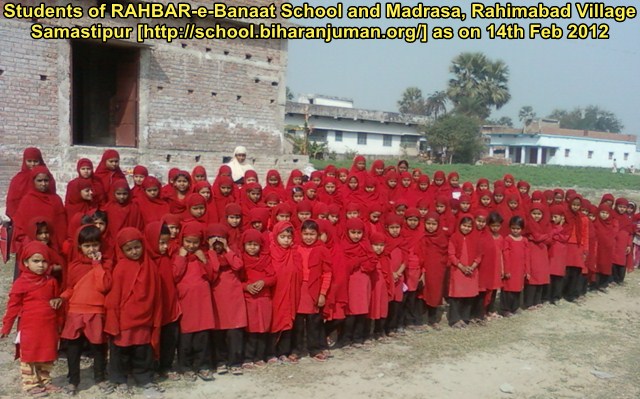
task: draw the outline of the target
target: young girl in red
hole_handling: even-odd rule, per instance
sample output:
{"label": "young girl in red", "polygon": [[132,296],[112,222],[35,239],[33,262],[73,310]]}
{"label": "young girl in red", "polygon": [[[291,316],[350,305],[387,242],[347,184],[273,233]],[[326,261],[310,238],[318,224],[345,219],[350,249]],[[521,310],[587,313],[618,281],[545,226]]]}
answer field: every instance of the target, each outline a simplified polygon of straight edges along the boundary
{"label": "young girl in red", "polygon": [[390,269],[391,271],[391,281],[393,284],[393,288],[391,288],[388,315],[385,327],[385,332],[389,337],[394,335],[400,330],[400,322],[403,317],[402,310],[402,305],[404,290],[404,272],[406,268],[406,253],[404,247],[404,240],[402,234],[402,228],[404,224],[404,218],[392,213],[388,213],[384,218],[385,232],[385,250],[389,255],[391,259]]}
{"label": "young girl in red", "polygon": [[423,290],[424,284],[424,275],[419,256],[424,236],[424,229],[421,223],[419,211],[415,208],[409,208],[405,213],[405,225],[403,231],[403,238],[405,243],[406,267],[404,271],[406,288],[403,299],[404,305],[404,320],[401,321],[402,325],[413,328],[420,325],[421,303],[417,300],[418,292]]}
{"label": "young girl in red", "polygon": [[104,328],[105,298],[111,287],[111,263],[103,261],[100,249],[101,231],[93,225],[84,225],[74,235],[76,254],[69,263],[65,291],[61,294],[61,298],[68,303],[65,324],[60,337],[66,341],[66,347],[69,385],[65,387],[65,392],[73,396],[77,393],[80,377],[80,359],[83,349],[88,342],[94,358],[93,370],[94,374],[94,380],[105,394],[113,391],[113,387],[105,381],[106,355],[106,338],[103,332]]}
{"label": "young girl in red", "polygon": [[169,203],[170,213],[179,214],[183,213],[186,209],[185,200],[187,195],[191,193],[191,178],[188,172],[183,170],[180,170],[175,177],[173,185],[173,190],[167,195],[162,198]]}
{"label": "young girl in red", "polygon": [[152,382],[154,355],[157,356],[159,348],[159,338],[162,316],[162,302],[159,277],[157,270],[149,260],[149,256],[144,254],[143,234],[135,228],[128,227],[121,230],[116,238],[116,254],[117,258],[113,273],[112,286],[105,300],[105,333],[111,335],[109,367],[109,379],[113,384],[117,384],[116,391],[125,394],[130,393],[127,383],[128,375],[132,374],[135,382],[151,392],[163,392],[162,388]]}
{"label": "young girl in red", "polygon": [[[112,185],[112,190],[106,203],[102,208],[106,213],[109,221],[108,228],[110,237],[115,237],[120,230],[125,227],[134,227],[140,229],[144,227],[142,216],[137,202],[133,202],[129,188],[125,180],[118,180]],[[146,195],[142,187],[139,196]]]}
{"label": "young girl in red", "polygon": [[503,316],[510,317],[514,315],[520,307],[520,296],[523,289],[525,281],[530,279],[530,257],[528,240],[521,235],[525,227],[524,221],[520,216],[515,216],[510,219],[509,224],[511,232],[505,239],[503,252],[504,262],[504,269],[502,293],[500,299]]}
{"label": "young girl in red", "polygon": [[491,212],[488,217],[487,222],[491,236],[491,243],[484,247],[484,253],[482,265],[480,272],[479,288],[485,292],[484,296],[483,305],[484,313],[489,320],[501,317],[496,310],[496,304],[497,292],[502,285],[502,277],[504,274],[504,261],[503,256],[504,242],[504,238],[500,233],[503,221],[499,213],[495,212]]}
{"label": "young girl in red", "polygon": [[569,239],[566,246],[566,271],[564,285],[564,297],[566,301],[573,302],[580,296],[580,282],[583,269],[586,270],[585,261],[588,254],[588,227],[589,221],[581,212],[583,198],[575,193],[569,200],[569,209],[566,213],[566,222],[569,235]]}
{"label": "young girl in red", "polygon": [[262,252],[265,245],[262,233],[254,229],[249,229],[242,234],[243,250],[242,256],[244,267],[242,278],[247,314],[247,335],[245,344],[243,368],[250,369],[256,367],[262,367],[266,365],[267,348],[272,316],[272,288],[275,284],[276,278],[271,262],[271,258],[268,251]]}
{"label": "young girl in red", "polygon": [[448,256],[448,238],[439,227],[439,215],[434,211],[430,211],[426,216],[424,220],[425,229],[424,240],[420,248],[419,256],[424,276],[424,288],[422,294],[422,298],[426,305],[427,324],[434,328],[439,329],[437,314],[439,308],[443,303],[445,280]]}
{"label": "young girl in red", "polygon": [[174,278],[172,261],[168,253],[171,234],[167,225],[162,222],[152,222],[145,227],[145,247],[152,263],[157,269],[160,281],[160,289],[162,297],[162,309],[158,366],[158,373],[161,379],[179,380],[179,374],[175,372],[173,367],[179,336],[179,319],[181,315],[181,311],[178,299],[178,292]]}
{"label": "young girl in red", "polygon": [[[34,147],[29,147],[24,150],[23,155],[21,170],[11,179],[7,193],[6,208],[6,215],[13,219],[13,218],[24,195],[28,192],[32,185],[32,181],[31,170],[37,166],[46,166],[39,149]],[[55,192],[55,182],[52,179],[51,184],[52,192]]]}
{"label": "young girl in red", "polygon": [[169,213],[170,207],[168,203],[160,197],[161,184],[154,176],[148,176],[143,180],[142,187],[144,194],[137,197],[134,201],[138,206],[144,226],[154,221],[159,221],[162,216]]}
{"label": "young girl in red", "polygon": [[111,192],[111,187],[114,182],[118,180],[126,180],[126,177],[120,167],[120,155],[116,150],[111,149],[104,151],[101,160],[94,173],[95,177],[99,179],[102,184],[104,194]]}
{"label": "young girl in red", "polygon": [[542,307],[542,296],[543,288],[550,283],[550,269],[548,247],[552,242],[551,229],[545,221],[544,214],[545,207],[541,204],[531,204],[527,223],[526,236],[529,242],[530,264],[530,277],[526,282],[524,290],[524,309],[537,308]]}
{"label": "young girl in red", "polygon": [[631,254],[633,233],[635,229],[632,224],[631,219],[627,216],[626,212],[628,204],[628,200],[624,198],[618,198],[615,202],[612,216],[614,216],[618,222],[618,230],[616,234],[616,238],[612,261],[613,261],[612,274],[613,282],[621,285],[624,281],[627,269],[628,260]]}
{"label": "young girl in red", "polygon": [[609,205],[603,203],[598,208],[598,212],[597,219],[595,223],[597,246],[596,268],[597,270],[597,288],[601,291],[606,292],[612,274],[613,258],[613,253],[615,246],[617,232],[619,229],[617,219],[612,215],[613,211]]}
{"label": "young girl in red", "polygon": [[286,193],[281,177],[280,173],[276,170],[272,169],[267,172],[266,179],[266,184],[262,191],[263,196],[265,197],[271,193],[275,193],[278,197],[280,202],[284,202],[287,198]]}
{"label": "young girl in red", "polygon": [[549,299],[550,303],[554,304],[562,298],[563,285],[566,272],[566,246],[570,233],[565,222],[565,205],[551,205],[550,209],[552,224],[551,232],[553,241],[549,248],[550,274]]}
{"label": "young girl in red", "polygon": [[77,163],[76,169],[78,173],[78,177],[72,180],[67,183],[67,188],[65,202],[68,202],[69,193],[75,192],[75,185],[84,180],[89,181],[91,184],[94,202],[97,206],[106,203],[108,193],[105,193],[101,182],[98,178],[94,176],[93,167],[93,163],[88,158],[81,158]]}
{"label": "young girl in red", "polygon": [[293,225],[289,222],[283,221],[275,224],[270,246],[272,264],[276,274],[276,281],[273,291],[272,309],[273,313],[271,329],[272,337],[272,347],[269,351],[271,355],[275,355],[281,362],[297,362],[297,357],[292,355],[293,326],[300,297],[300,288],[302,280],[302,260],[294,245],[294,232]]}
{"label": "young girl in red", "polygon": [[326,302],[327,293],[330,287],[332,276],[330,253],[320,238],[320,231],[317,222],[313,220],[307,220],[302,223],[300,244],[296,249],[302,259],[302,283],[300,289],[300,298],[297,308],[294,326],[295,336],[295,345],[294,354],[299,358],[308,353],[314,360],[322,362],[327,360],[327,356],[323,351],[326,346],[322,314],[322,309]]}
{"label": "young girl in red", "polygon": [[[385,237],[383,232],[374,232],[369,236],[373,251],[376,255],[378,259],[376,266],[376,270],[372,277],[372,289],[371,300],[369,308],[369,313],[367,317],[369,325],[373,323],[373,339],[378,340],[385,338],[385,327],[390,297],[393,291],[393,279],[391,269],[391,257],[389,253],[385,251]],[[369,336],[370,327],[365,328],[365,336]]]}
{"label": "young girl in red", "polygon": [[481,249],[473,233],[473,219],[469,217],[462,217],[459,222],[458,229],[451,237],[448,248],[450,270],[449,283],[449,306],[448,321],[450,326],[456,328],[465,328],[471,319],[471,311],[474,299],[478,294],[478,273],[477,268],[482,258],[482,254]]}
{"label": "young girl in red", "polygon": [[230,176],[219,176],[214,183],[212,187],[212,196],[216,213],[210,213],[210,217],[209,219],[210,223],[223,223],[226,217],[225,214],[225,209],[228,204],[236,201],[235,191],[235,186]]}
{"label": "young girl in red", "polygon": [[142,183],[149,174],[148,169],[144,166],[140,165],[136,165],[133,169],[133,180],[134,184],[131,190],[131,196],[134,198],[144,194],[144,191],[142,187]]}
{"label": "young girl in red", "polygon": [[17,355],[20,359],[20,366],[23,390],[29,395],[46,396],[48,392],[60,392],[60,388],[52,385],[50,373],[53,368],[53,364],[57,357],[59,335],[57,309],[62,305],[56,280],[49,275],[49,268],[48,247],[39,241],[32,241],[24,246],[19,265],[21,272],[20,276],[14,283],[9,294],[9,300],[3,322],[1,337],[4,338],[8,336],[17,317],[19,317]]}
{"label": "young girl in red", "polygon": [[181,248],[173,260],[174,281],[176,282],[179,304],[183,314],[180,320],[180,335],[178,347],[178,356],[179,368],[183,375],[184,379],[194,381],[198,376],[205,381],[212,380],[210,367],[211,331],[214,326],[214,317],[210,283],[213,278],[213,271],[209,260],[201,248],[204,240],[204,233],[200,224],[196,223],[183,224],[179,237]]}
{"label": "young girl in red", "polygon": [[225,220],[221,224],[226,228],[228,236],[227,241],[228,246],[232,249],[234,253],[241,253],[242,215],[242,210],[241,206],[235,203],[230,203],[225,208]]}
{"label": "young girl in red", "polygon": [[[213,278],[211,282],[211,295],[213,302],[214,323],[212,336],[213,340],[214,358],[218,374],[223,374],[229,371],[236,376],[242,374],[244,329],[247,325],[247,312],[241,279],[244,267],[239,253],[234,252],[227,243],[227,233],[225,227],[220,224],[212,224],[207,231],[207,236],[209,249],[207,256],[213,272]],[[238,244],[242,246],[241,240]]]}

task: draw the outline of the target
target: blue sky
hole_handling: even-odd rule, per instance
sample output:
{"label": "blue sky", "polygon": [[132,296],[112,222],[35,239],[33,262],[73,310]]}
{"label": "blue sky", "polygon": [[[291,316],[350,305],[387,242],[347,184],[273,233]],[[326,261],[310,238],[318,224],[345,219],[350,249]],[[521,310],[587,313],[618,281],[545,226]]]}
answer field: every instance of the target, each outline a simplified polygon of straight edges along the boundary
{"label": "blue sky", "polygon": [[[358,41],[336,41],[327,44],[320,40],[289,40],[289,59],[287,84],[295,94],[310,93],[352,98],[357,108],[396,111],[398,99],[406,88],[412,86],[419,87],[425,96],[437,90],[444,90],[451,75],[448,71],[451,60],[461,52],[482,52],[492,59],[501,59],[508,65],[510,72],[509,88],[512,96],[511,101],[499,110],[493,112],[491,117],[509,116],[519,126],[518,111],[522,106],[531,105],[538,116],[547,116],[554,108],[571,109],[578,106],[597,105],[615,113],[625,126],[624,133],[640,135],[640,17],[621,23],[604,20],[584,20],[580,23],[610,23],[609,40],[514,40],[488,39],[485,31],[481,40],[464,40],[458,39],[409,44],[398,40]],[[441,20],[306,20],[291,21],[302,25],[331,24],[349,26],[373,26],[410,25],[425,22],[432,26],[485,26],[490,22],[508,22],[526,26],[528,22],[556,23],[561,26],[579,21],[573,6],[573,17],[572,21],[524,21],[520,20],[474,21],[467,17],[467,21]],[[470,2],[461,1],[453,2],[431,1],[424,5],[444,4],[461,6],[464,11],[469,12]],[[349,0],[344,2],[345,8],[350,5],[373,5],[371,1]],[[332,5],[336,2],[312,0],[309,5]],[[566,2],[546,1],[546,5],[564,5]],[[416,1],[402,2],[402,5],[415,5]],[[302,0],[293,0],[293,4],[300,5]],[[624,4],[637,6],[638,2],[629,2]]]}

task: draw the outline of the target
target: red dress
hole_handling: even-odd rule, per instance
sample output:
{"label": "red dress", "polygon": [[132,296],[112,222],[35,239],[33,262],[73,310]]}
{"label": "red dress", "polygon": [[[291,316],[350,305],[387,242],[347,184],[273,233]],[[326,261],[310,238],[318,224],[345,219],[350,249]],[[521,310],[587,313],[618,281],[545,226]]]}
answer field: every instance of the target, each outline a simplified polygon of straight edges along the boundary
{"label": "red dress", "polygon": [[213,270],[213,278],[211,286],[211,295],[213,302],[213,313],[214,325],[213,329],[218,330],[226,330],[230,329],[243,328],[247,326],[247,313],[241,278],[243,267],[242,259],[230,250],[223,255],[219,255],[211,249],[207,254],[209,261]]}
{"label": "red dress", "polygon": [[201,262],[195,255],[190,255],[184,256],[176,255],[173,261],[173,270],[177,288],[179,305],[182,310],[182,317],[180,320],[180,329],[181,333],[191,333],[213,329],[215,324],[214,319],[210,283],[213,276],[213,271],[210,264]]}
{"label": "red dress", "polygon": [[270,253],[273,267],[276,274],[276,282],[273,289],[272,304],[272,319],[271,332],[275,333],[290,330],[292,329],[300,297],[300,288],[302,281],[302,260],[299,254],[293,247],[283,248],[277,243],[277,235],[286,229],[293,228],[293,225],[289,222],[278,222],[274,227],[270,245]]}
{"label": "red dress", "polygon": [[550,271],[550,275],[555,276],[565,276],[566,272],[566,248],[569,237],[569,233],[565,227],[556,225],[552,230],[552,237],[553,241],[549,248]]}
{"label": "red dress", "polygon": [[449,290],[449,296],[453,298],[468,298],[477,296],[479,294],[478,271],[476,267],[470,275],[466,275],[458,268],[458,264],[461,263],[466,266],[470,266],[474,263],[479,264],[482,259],[482,254],[477,241],[473,235],[475,232],[465,235],[455,232],[449,241],[448,252],[450,269]]}
{"label": "red dress", "polygon": [[245,290],[244,295],[247,311],[247,332],[252,333],[265,333],[270,331],[272,315],[272,288],[276,282],[275,273],[271,264],[271,259],[269,253],[262,253],[255,257],[247,255],[244,251],[243,258],[244,268],[242,278],[243,288],[260,280],[264,281],[264,286],[261,291],[254,295]]}
{"label": "red dress", "polygon": [[537,224],[534,220],[529,220],[527,224],[529,232],[527,236],[529,243],[528,247],[530,256],[530,277],[528,281],[529,285],[544,285],[550,283],[550,265],[548,248],[548,244],[552,242],[551,232],[544,232],[542,228],[535,228]]}
{"label": "red dress", "polygon": [[524,289],[525,274],[530,274],[530,257],[528,240],[522,236],[520,240],[516,240],[510,235],[504,238],[504,247],[503,251],[504,263],[504,273],[510,275],[510,278],[503,280],[503,291],[510,292],[520,292]]}
{"label": "red dress", "polygon": [[448,240],[445,234],[441,229],[433,233],[426,232],[424,242],[420,252],[421,267],[425,274],[425,284],[422,296],[426,304],[431,307],[437,307],[441,305],[445,289],[445,280],[448,257]]}

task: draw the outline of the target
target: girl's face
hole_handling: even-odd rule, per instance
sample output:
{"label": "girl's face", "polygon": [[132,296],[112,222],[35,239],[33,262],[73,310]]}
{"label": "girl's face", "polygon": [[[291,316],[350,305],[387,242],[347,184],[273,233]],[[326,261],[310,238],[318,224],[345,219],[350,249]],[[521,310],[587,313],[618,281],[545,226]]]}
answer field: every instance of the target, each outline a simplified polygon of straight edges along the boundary
{"label": "girl's face", "polygon": [[206,180],[206,176],[203,174],[195,174],[193,177],[196,182],[200,181],[204,181]]}
{"label": "girl's face", "polygon": [[489,187],[487,183],[483,183],[479,184],[478,188],[480,189],[478,190],[488,190]]}
{"label": "girl's face", "polygon": [[434,181],[434,183],[436,186],[440,186],[444,183],[444,179],[442,178],[435,178]]}
{"label": "girl's face", "polygon": [[387,228],[387,230],[390,236],[394,238],[396,238],[400,236],[401,230],[401,226],[397,224],[393,224],[395,225],[389,225]]}
{"label": "girl's face", "polygon": [[295,185],[301,185],[302,183],[302,177],[295,177],[292,179],[292,183]]}
{"label": "girl's face", "polygon": [[354,243],[358,243],[362,239],[363,235],[363,231],[361,230],[348,230],[348,235],[350,240]]}
{"label": "girl's face", "polygon": [[482,216],[479,216],[475,218],[475,223],[477,231],[478,230],[482,230],[486,227],[487,223],[487,222],[486,218]]}
{"label": "girl's face", "polygon": [[276,219],[278,222],[289,221],[290,221],[291,215],[286,213],[282,214],[282,213],[276,215]]}
{"label": "girl's face", "polygon": [[[616,207],[616,211],[620,214],[625,214],[627,211],[627,206],[625,205],[617,205]],[[572,204],[572,210],[573,208],[573,202]]]}
{"label": "girl's face", "polygon": [[190,207],[190,214],[196,219],[201,217],[205,214],[206,210],[206,209],[205,205],[200,204]]}
{"label": "girl's face", "polygon": [[349,188],[352,190],[356,190],[358,187],[358,180],[354,177],[353,177],[349,179],[348,184]]}
{"label": "girl's face", "polygon": [[605,210],[601,210],[599,213],[599,216],[601,220],[607,220],[609,218],[610,214],[609,212]]}
{"label": "girl's face", "polygon": [[128,200],[129,194],[128,190],[124,189],[117,189],[114,193],[115,198],[116,200],[119,204],[123,204]]}
{"label": "girl's face", "polygon": [[418,208],[418,210],[420,214],[421,218],[424,218],[428,212],[428,208]]}
{"label": "girl's face", "polygon": [[557,215],[552,215],[552,222],[557,225],[561,224],[563,217],[560,215],[559,215],[555,214]]}
{"label": "girl's face", "polygon": [[287,231],[283,231],[277,235],[277,241],[279,245],[283,248],[288,248],[292,245],[293,241],[293,236],[291,232]]}
{"label": "girl's face", "polygon": [[211,197],[211,192],[209,188],[210,187],[203,187],[197,192],[201,195],[208,201]]}
{"label": "girl's face", "polygon": [[29,170],[33,169],[34,167],[39,165],[40,164],[39,160],[35,159],[26,159],[25,162],[26,165]]}
{"label": "girl's face", "polygon": [[80,252],[85,256],[91,258],[93,258],[94,254],[95,254],[100,251],[100,247],[101,245],[99,241],[94,241],[96,242],[86,242],[79,245]]}
{"label": "girl's face", "polygon": [[462,191],[467,195],[471,196],[473,193],[473,189],[470,189],[468,188]]}
{"label": "girl's face", "polygon": [[590,212],[587,216],[591,222],[594,222],[596,219],[596,215],[591,213]]}
{"label": "girl's face", "polygon": [[509,179],[505,179],[504,182],[505,187],[511,187],[513,184],[514,183],[513,180]]}
{"label": "girl's face", "polygon": [[514,200],[512,200],[508,202],[508,204],[509,208],[514,209],[516,209],[518,206],[518,202]]}
{"label": "girl's face", "polygon": [[384,168],[375,168],[374,170],[376,175],[378,176],[382,176],[384,172]]}
{"label": "girl's face", "polygon": [[444,213],[446,209],[446,205],[445,204],[437,203],[435,207],[436,212],[440,214]]}
{"label": "girl's face", "polygon": [[438,228],[438,221],[437,221],[434,219],[427,219],[425,222],[425,228],[427,232],[432,233],[436,232]]}
{"label": "girl's face", "polygon": [[316,196],[317,192],[315,188],[311,188],[307,190],[306,193],[307,198],[313,200]]}
{"label": "girl's face", "polygon": [[412,230],[415,230],[418,226],[420,221],[419,218],[415,217],[410,217],[406,219],[407,226]]}
{"label": "girl's face", "polygon": [[395,179],[390,179],[386,181],[388,182],[387,183],[388,187],[392,188],[392,189],[396,187],[397,185],[397,180]]}
{"label": "girl's face", "polygon": [[429,183],[425,183],[423,182],[418,185],[420,190],[422,191],[426,191],[428,189],[429,185]]}
{"label": "girl's face", "polygon": [[186,251],[190,254],[194,253],[199,249],[200,245],[200,238],[198,237],[190,237],[188,236],[183,238],[183,246]]}
{"label": "girl's face", "polygon": [[403,163],[398,166],[398,172],[401,173],[408,171],[408,165],[407,165]]}
{"label": "girl's face", "polygon": [[531,211],[531,216],[532,218],[535,222],[539,222],[541,219],[542,221],[543,214],[541,210],[535,209]]}
{"label": "girl's face", "polygon": [[468,235],[473,230],[473,226],[471,222],[463,222],[465,223],[461,223],[459,227],[460,232],[464,235]]}
{"label": "girl's face", "polygon": [[44,227],[39,228],[36,233],[36,240],[42,242],[46,244],[48,244],[50,240],[50,234],[49,230],[47,226],[42,226]]}
{"label": "girl's face", "polygon": [[307,211],[297,212],[298,219],[302,222],[311,218],[312,213]]}
{"label": "girl's face", "polygon": [[369,193],[373,193],[375,190],[375,186],[365,186],[364,191],[365,189],[365,192]]}
{"label": "girl's face", "polygon": [[153,186],[146,189],[145,188],[145,192],[148,197],[148,198],[153,199],[157,198],[159,191],[158,187]]}
{"label": "girl's face", "polygon": [[48,267],[48,263],[45,258],[42,254],[36,253],[29,258],[24,260],[24,264],[29,270],[35,274],[40,275],[44,274]]}
{"label": "girl's face", "polygon": [[167,226],[170,232],[170,237],[171,239],[175,239],[178,235],[180,231],[180,226],[178,225],[169,224]]}
{"label": "girl's face", "polygon": [[348,174],[343,172],[338,175],[338,179],[343,183],[347,182]]}
{"label": "girl's face", "polygon": [[83,166],[79,168],[79,176],[86,179],[92,176],[92,168],[88,166]]}
{"label": "girl's face", "polygon": [[522,228],[518,225],[513,225],[511,226],[510,227],[511,235],[514,237],[520,237],[520,236],[522,232]]}
{"label": "girl's face", "polygon": [[266,204],[267,207],[272,208],[273,208],[279,204],[279,202],[277,201],[267,201]]}
{"label": "girl's face", "polygon": [[[571,202],[571,210],[575,213],[576,213],[580,210],[581,206],[581,201],[579,200],[575,200]],[[625,210],[626,212],[626,208],[625,206]]]}
{"label": "girl's face", "polygon": [[302,201],[304,198],[304,194],[301,192],[294,192],[292,197],[293,201],[297,203]]}
{"label": "girl's face", "polygon": [[239,226],[241,222],[241,215],[228,215],[227,218],[227,222],[231,227],[235,228]]}
{"label": "girl's face", "polygon": [[324,187],[325,191],[329,194],[333,194],[335,192],[336,188],[335,184],[332,181],[331,183],[327,183]]}
{"label": "girl's face", "polygon": [[371,245],[374,252],[376,255],[380,255],[384,252],[385,244],[383,243],[376,243]]}
{"label": "girl's face", "polygon": [[330,221],[332,225],[336,225],[337,224],[339,220],[339,216],[334,214],[329,214],[328,216],[328,220]]}
{"label": "girl's face", "polygon": [[92,201],[93,199],[93,191],[91,187],[87,187],[89,188],[82,189],[80,192],[80,195],[83,200],[86,201]]}
{"label": "girl's face", "polygon": [[101,233],[104,233],[106,229],[107,225],[106,221],[102,219],[97,218],[95,219],[94,220],[93,225],[99,229]]}
{"label": "girl's face", "polygon": [[110,158],[112,159],[107,159],[105,163],[106,168],[110,170],[116,170],[119,166],[119,158]]}
{"label": "girl's face", "polygon": [[251,223],[251,227],[259,231],[262,231],[263,229],[263,223],[260,221],[255,221]]}
{"label": "girl's face", "polygon": [[457,177],[452,177],[449,181],[450,185],[453,187],[458,187],[459,185],[459,178]]}
{"label": "girl's face", "polygon": [[321,183],[322,179],[320,177],[316,176],[312,178],[311,181],[319,187]]}
{"label": "girl's face", "polygon": [[488,196],[482,196],[480,199],[482,205],[486,207],[488,207],[491,203],[491,198]]}
{"label": "girl's face", "polygon": [[459,207],[461,212],[468,212],[471,206],[472,205],[468,202],[460,202]]}
{"label": "girl's face", "polygon": [[245,184],[256,183],[258,182],[257,178],[252,176],[245,178]]}
{"label": "girl's face", "polygon": [[184,176],[180,175],[175,179],[174,183],[174,187],[181,193],[185,193],[188,191],[189,187],[189,183],[188,179]]}
{"label": "girl's face", "polygon": [[142,183],[145,177],[144,175],[134,174],[133,177],[134,183],[136,186],[140,186]]}
{"label": "girl's face", "polygon": [[313,229],[305,229],[303,230],[302,231],[302,239],[303,243],[307,245],[311,245],[315,243],[318,239],[318,231],[317,231]]}
{"label": "girl's face", "polygon": [[501,203],[504,199],[504,195],[502,194],[494,194],[494,202],[497,204]]}
{"label": "girl's face", "polygon": [[525,186],[521,186],[523,187],[519,187],[519,189],[518,189],[521,194],[523,194],[523,195],[528,193],[528,188]]}
{"label": "girl's face", "polygon": [[358,161],[356,164],[356,166],[357,170],[362,171],[364,171],[366,167],[366,162],[364,161]]}
{"label": "girl's face", "polygon": [[231,194],[232,190],[232,186],[226,185],[221,185],[219,188],[221,194],[225,197],[229,196]]}
{"label": "girl's face", "polygon": [[261,197],[261,192],[259,189],[255,189],[253,190],[252,190],[247,193],[249,200],[253,202],[253,203],[257,203],[260,201]]}
{"label": "girl's face", "polygon": [[261,247],[260,249],[260,244],[254,241],[249,241],[244,244],[244,249],[246,253],[250,256],[256,256],[259,254]]}
{"label": "girl's face", "polygon": [[169,234],[162,234],[164,235],[160,235],[159,239],[158,248],[158,252],[163,255],[167,253],[168,248],[171,237]]}
{"label": "girl's face", "polygon": [[395,211],[397,215],[404,216],[404,214],[407,208],[405,207],[407,206],[401,205],[403,206],[398,206]]}
{"label": "girl's face", "polygon": [[559,194],[555,196],[554,197],[554,203],[557,204],[562,204],[563,200],[563,196]]}
{"label": "girl's face", "polygon": [[143,247],[141,241],[137,240],[126,242],[121,248],[126,258],[135,261],[139,260],[143,255]]}
{"label": "girl's face", "polygon": [[47,173],[38,173],[34,179],[34,182],[35,188],[38,192],[45,193],[49,191],[50,179]]}
{"label": "girl's face", "polygon": [[346,213],[346,219],[351,219],[359,217],[360,212],[356,210],[352,210],[347,212]]}
{"label": "girl's face", "polygon": [[372,223],[378,223],[381,215],[381,212],[376,212],[378,211],[370,213],[369,218]]}
{"label": "girl's face", "polygon": [[501,228],[501,224],[499,223],[493,223],[489,225],[490,231],[491,231],[493,235],[499,235]]}
{"label": "girl's face", "polygon": [[320,213],[318,214],[317,215],[317,219],[322,220],[327,220],[328,218],[328,213]]}
{"label": "girl's face", "polygon": [[632,215],[636,214],[635,213],[635,207],[631,205],[629,205],[626,210],[627,214]]}
{"label": "girl's face", "polygon": [[269,185],[276,187],[279,183],[279,179],[275,176],[270,176],[267,181]]}
{"label": "girl's face", "polygon": [[408,188],[411,184],[411,178],[407,177],[401,179],[401,183],[403,187]]}

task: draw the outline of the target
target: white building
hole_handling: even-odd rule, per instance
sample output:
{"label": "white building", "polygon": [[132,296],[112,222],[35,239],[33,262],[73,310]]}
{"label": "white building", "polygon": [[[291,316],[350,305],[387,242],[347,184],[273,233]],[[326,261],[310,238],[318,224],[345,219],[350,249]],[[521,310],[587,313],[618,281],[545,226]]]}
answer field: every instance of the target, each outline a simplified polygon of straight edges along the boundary
{"label": "white building", "polygon": [[614,166],[614,161],[618,168],[628,168],[633,165],[637,167],[636,150],[636,136],[630,135],[582,130],[562,129],[556,120],[540,120],[532,123],[524,129],[517,129],[501,126],[483,126],[482,131],[489,148],[489,156],[509,159],[512,163],[529,164],[539,164],[600,167],[610,168]]}
{"label": "white building", "polygon": [[285,126],[289,133],[301,135],[306,121],[311,133],[309,139],[313,141],[327,143],[328,151],[334,151],[338,154],[353,152],[363,155],[380,156],[413,156],[418,155],[421,145],[426,144],[423,134],[418,130],[420,124],[426,122],[426,117],[379,111],[366,110],[353,108],[353,101],[349,99],[313,95],[299,98],[297,102],[287,102],[285,110]]}

